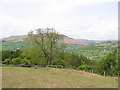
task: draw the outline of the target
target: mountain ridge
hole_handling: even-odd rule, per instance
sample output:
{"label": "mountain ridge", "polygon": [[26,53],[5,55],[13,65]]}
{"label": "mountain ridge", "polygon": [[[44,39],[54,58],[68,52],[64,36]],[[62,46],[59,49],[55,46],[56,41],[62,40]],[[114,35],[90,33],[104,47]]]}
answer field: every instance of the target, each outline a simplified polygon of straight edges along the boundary
{"label": "mountain ridge", "polygon": [[[86,45],[90,45],[91,44],[104,42],[111,41],[118,41],[116,40],[94,40],[80,39],[76,39],[69,37],[65,35],[60,34],[63,36],[63,43],[68,44],[75,44]],[[22,42],[26,41],[26,39],[27,35],[14,35],[16,36],[11,36],[0,39],[0,41],[4,42],[7,41],[18,42]]]}
{"label": "mountain ridge", "polygon": [[[63,35],[63,43],[68,44],[75,44],[88,45],[90,44],[90,41],[86,39],[76,39],[69,37],[65,35]],[[18,35],[14,36],[11,36],[0,39],[3,41],[1,42],[9,41],[18,42],[22,42],[26,41],[27,35]]]}

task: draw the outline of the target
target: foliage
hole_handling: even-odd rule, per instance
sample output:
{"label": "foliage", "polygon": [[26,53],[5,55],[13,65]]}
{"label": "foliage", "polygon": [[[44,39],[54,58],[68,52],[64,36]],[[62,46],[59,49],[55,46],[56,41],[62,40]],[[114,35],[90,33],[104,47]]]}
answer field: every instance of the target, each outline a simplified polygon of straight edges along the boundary
{"label": "foliage", "polygon": [[21,64],[30,65],[30,60],[28,60],[24,58],[24,59],[21,60]]}
{"label": "foliage", "polygon": [[45,59],[46,59],[46,65],[50,65],[53,59],[55,58],[57,52],[58,53],[60,50],[60,43],[59,43],[62,38],[61,37],[53,28],[47,28],[45,29],[38,29],[36,30],[36,34],[32,33],[34,32],[32,30],[28,35],[30,39],[30,42],[31,40],[34,44],[35,45],[36,45],[39,50],[39,52],[43,54]]}
{"label": "foliage", "polygon": [[39,47],[34,46],[34,47],[28,49],[24,49],[22,53],[22,57],[25,59],[29,60],[31,64],[37,65],[41,64],[45,64],[45,61],[44,54],[41,52],[40,51],[38,48]]}
{"label": "foliage", "polygon": [[10,59],[14,58],[21,57],[21,55],[22,51],[18,50],[3,50],[2,53],[2,61],[3,61],[8,58]]}
{"label": "foliage", "polygon": [[118,74],[120,70],[118,67],[118,52],[119,51],[115,50],[114,51],[108,54],[106,58],[100,61],[98,65],[98,72],[101,74],[103,74],[105,71],[107,75],[118,75]]}
{"label": "foliage", "polygon": [[8,58],[11,59],[12,59],[12,56],[11,51],[7,50],[3,50],[5,51],[2,51],[2,61],[3,61]]}
{"label": "foliage", "polygon": [[18,58],[12,58],[12,64],[16,65],[21,64],[22,64],[22,60],[19,56]]}
{"label": "foliage", "polygon": [[8,65],[11,64],[11,59],[8,58],[4,60],[3,63],[4,64]]}
{"label": "foliage", "polygon": [[56,59],[58,60],[55,60],[51,63],[54,65],[63,65],[61,66],[65,67],[65,61],[61,59]]}
{"label": "foliage", "polygon": [[77,66],[77,70],[89,71],[91,69],[89,65],[82,65],[78,67]]}

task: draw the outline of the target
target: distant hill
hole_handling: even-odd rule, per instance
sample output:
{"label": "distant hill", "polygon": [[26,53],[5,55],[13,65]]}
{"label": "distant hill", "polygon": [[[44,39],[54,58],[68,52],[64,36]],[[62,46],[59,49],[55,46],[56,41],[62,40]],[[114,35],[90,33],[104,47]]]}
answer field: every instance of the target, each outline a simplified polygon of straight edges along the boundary
{"label": "distant hill", "polygon": [[[118,41],[116,40],[94,40],[80,39],[76,39],[69,37],[65,35],[60,35],[63,36],[63,42],[67,44],[74,44],[87,45],[98,43],[107,42],[111,42],[114,43],[112,42],[116,43]],[[27,40],[27,38],[26,40],[27,35],[19,35],[17,36],[13,36],[2,38],[0,41],[2,40],[2,42],[8,41],[17,42],[23,42]]]}
{"label": "distant hill", "polygon": [[86,39],[77,39],[71,38],[67,36],[64,36],[63,42],[67,44],[77,44],[88,45],[92,43],[88,40]]}
{"label": "distant hill", "polygon": [[89,40],[90,42],[95,43],[101,43],[108,42],[106,43],[113,42],[119,42],[116,40]]}
{"label": "distant hill", "polygon": [[[75,44],[88,45],[92,43],[88,40],[84,39],[76,39],[63,35],[62,34],[63,38],[63,42],[67,44]],[[19,35],[17,36],[12,36],[4,38],[2,38],[2,42],[9,41],[18,42],[22,42],[26,41],[26,39],[27,35]]]}
{"label": "distant hill", "polygon": [[20,35],[16,36],[13,36],[2,38],[3,43],[5,41],[10,41],[17,42],[24,41],[24,40],[26,37],[26,35]]}

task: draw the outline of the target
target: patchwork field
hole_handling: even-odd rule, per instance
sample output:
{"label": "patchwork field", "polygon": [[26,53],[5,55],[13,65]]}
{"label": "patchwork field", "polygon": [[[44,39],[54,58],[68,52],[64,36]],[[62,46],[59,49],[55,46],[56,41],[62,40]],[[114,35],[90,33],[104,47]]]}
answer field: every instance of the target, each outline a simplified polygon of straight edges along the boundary
{"label": "patchwork field", "polygon": [[64,69],[46,68],[37,68],[39,69],[32,68],[14,67],[2,67],[2,87],[5,88],[117,88],[118,86],[118,80],[117,82],[116,78],[110,77],[106,77],[90,73],[86,72],[73,70],[67,69],[66,70]]}
{"label": "patchwork field", "polygon": [[[87,45],[73,44],[66,44],[66,51],[74,52],[75,54],[80,55],[87,56],[89,59],[94,60],[101,60],[103,58],[110,52],[117,47],[116,44],[114,46],[113,43],[98,43],[91,45]],[[4,42],[0,42],[0,46],[3,48],[0,48],[0,51],[5,50],[14,50],[19,48],[21,50],[26,48],[30,48],[32,45],[31,43],[27,42],[13,42],[8,41]]]}

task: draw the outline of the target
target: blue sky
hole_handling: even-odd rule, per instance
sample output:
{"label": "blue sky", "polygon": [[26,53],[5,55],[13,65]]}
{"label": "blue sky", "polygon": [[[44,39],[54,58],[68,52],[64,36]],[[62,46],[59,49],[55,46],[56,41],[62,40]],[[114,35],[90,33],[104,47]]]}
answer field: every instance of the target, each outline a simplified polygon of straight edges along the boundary
{"label": "blue sky", "polygon": [[104,39],[102,40],[113,39],[117,39],[118,37],[118,0],[1,0],[0,3],[0,29],[1,30],[0,34],[1,34],[0,38],[5,37],[16,35],[21,35],[26,34],[30,31],[39,28],[54,27],[56,31],[57,31],[62,34],[75,38],[80,39],[99,40]]}

